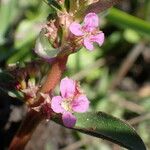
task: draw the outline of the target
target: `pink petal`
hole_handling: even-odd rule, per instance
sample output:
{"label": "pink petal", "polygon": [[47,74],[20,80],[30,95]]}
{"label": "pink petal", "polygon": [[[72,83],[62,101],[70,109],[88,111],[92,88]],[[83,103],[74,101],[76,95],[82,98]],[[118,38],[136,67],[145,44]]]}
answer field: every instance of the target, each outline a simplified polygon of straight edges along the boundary
{"label": "pink petal", "polygon": [[87,49],[91,51],[94,49],[93,42],[91,42],[89,37],[86,38],[85,37],[83,43],[86,48]]}
{"label": "pink petal", "polygon": [[63,98],[68,98],[74,96],[74,95],[76,91],[76,82],[74,80],[70,79],[67,77],[63,79],[62,79],[60,84],[60,88],[61,94]]}
{"label": "pink petal", "polygon": [[101,46],[103,44],[104,40],[104,33],[102,32],[96,35],[93,35],[89,37],[90,39],[90,41],[95,42],[96,42]]}
{"label": "pink petal", "polygon": [[79,23],[73,22],[70,26],[69,28],[72,33],[77,36],[82,36],[83,35],[82,28],[82,27]]}
{"label": "pink petal", "polygon": [[57,113],[61,113],[65,112],[65,111],[61,105],[61,104],[63,100],[61,96],[56,96],[52,98],[51,103],[51,107],[53,111]]}
{"label": "pink petal", "polygon": [[75,125],[76,121],[76,117],[69,112],[65,113],[62,115],[62,118],[63,122],[66,127],[71,128]]}
{"label": "pink petal", "polygon": [[84,23],[83,28],[84,28],[88,31],[90,31],[99,26],[99,20],[98,16],[94,13],[90,13],[86,15],[84,19]]}
{"label": "pink petal", "polygon": [[78,112],[86,112],[87,111],[89,107],[89,103],[90,103],[86,96],[85,95],[81,95],[79,96],[73,100],[72,105],[72,107],[73,111]]}

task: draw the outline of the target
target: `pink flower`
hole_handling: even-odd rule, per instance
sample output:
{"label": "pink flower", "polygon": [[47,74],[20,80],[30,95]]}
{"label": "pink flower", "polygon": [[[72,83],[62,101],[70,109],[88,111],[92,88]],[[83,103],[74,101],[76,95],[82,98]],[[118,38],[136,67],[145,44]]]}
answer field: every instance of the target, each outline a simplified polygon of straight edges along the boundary
{"label": "pink flower", "polygon": [[90,50],[90,51],[94,49],[93,43],[95,42],[99,44],[101,46],[103,44],[104,40],[104,34],[103,32],[98,30],[99,23],[99,19],[97,15],[94,13],[90,13],[85,16],[84,21],[82,26],[78,23],[74,22],[71,24],[69,28],[72,33],[77,36],[82,37],[82,42],[86,48],[86,49]]}
{"label": "pink flower", "polygon": [[73,114],[74,112],[78,112],[82,113],[87,111],[89,107],[89,101],[86,96],[86,95],[82,93],[80,89],[79,84],[75,81],[67,77],[63,79],[62,78],[60,85],[61,96],[55,96],[52,98],[51,105],[52,110],[57,113],[61,113],[62,115],[62,120],[65,126],[68,127],[72,127],[74,126],[76,122],[76,118]]}

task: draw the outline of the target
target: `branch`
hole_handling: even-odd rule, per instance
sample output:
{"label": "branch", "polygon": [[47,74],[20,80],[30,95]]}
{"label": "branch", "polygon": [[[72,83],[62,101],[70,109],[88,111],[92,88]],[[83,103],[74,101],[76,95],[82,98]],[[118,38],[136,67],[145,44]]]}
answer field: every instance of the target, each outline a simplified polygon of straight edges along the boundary
{"label": "branch", "polygon": [[65,57],[59,58],[57,59],[52,66],[52,67],[49,73],[48,74],[47,78],[44,85],[43,86],[40,91],[40,92],[45,93],[51,92],[55,87],[57,85],[61,78],[62,74],[66,68],[66,64],[67,62],[68,56],[63,56]]}
{"label": "branch", "polygon": [[21,125],[21,126],[17,133],[13,139],[10,145],[9,150],[23,150],[30,139],[34,131],[38,125],[43,119],[43,118],[42,114],[33,110],[30,110],[27,114],[24,120]]}
{"label": "branch", "polygon": [[[32,109],[27,113],[27,114],[20,128],[15,136],[12,141],[10,145],[9,150],[24,150],[24,149],[26,145],[30,139],[34,131],[38,125],[44,118],[44,116],[39,112],[37,112]],[[60,81],[62,74],[64,71],[65,70],[68,57],[69,56],[64,56],[60,58],[59,58],[54,62],[50,71],[49,72],[46,80],[38,94],[41,92],[43,93],[47,93],[52,92],[52,91],[58,83]],[[39,97],[38,101],[31,106],[29,107],[33,107],[40,106],[40,104],[45,100],[40,97]]]}
{"label": "branch", "polygon": [[37,101],[36,101],[32,104],[30,104],[30,107],[36,107],[40,105],[40,104],[45,100],[41,97],[40,92],[43,93],[49,93],[49,95],[58,83],[60,80],[63,73],[66,68],[67,58],[68,60],[68,55],[66,56],[64,56],[60,58],[57,58],[53,64],[52,67],[48,73],[47,77],[44,84],[43,85],[37,95]]}

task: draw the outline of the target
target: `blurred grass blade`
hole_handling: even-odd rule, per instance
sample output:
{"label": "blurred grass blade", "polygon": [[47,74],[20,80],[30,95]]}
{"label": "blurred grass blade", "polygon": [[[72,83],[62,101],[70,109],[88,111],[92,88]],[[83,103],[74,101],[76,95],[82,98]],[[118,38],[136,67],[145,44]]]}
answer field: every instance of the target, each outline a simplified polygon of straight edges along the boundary
{"label": "blurred grass blade", "polygon": [[13,22],[16,16],[18,9],[18,0],[6,0],[8,1],[2,0],[4,1],[0,1],[0,20],[1,18],[0,23],[0,43],[3,43],[4,41],[4,35],[6,32],[11,23]]}
{"label": "blurred grass blade", "polygon": [[77,122],[74,128],[76,130],[87,134],[108,140],[127,148],[131,150],[146,150],[145,146],[143,142],[139,136],[131,126],[130,126],[126,123],[114,117],[109,115],[102,112],[95,112],[97,113],[91,112],[87,112],[89,113],[85,113],[75,114],[75,115],[77,118]]}
{"label": "blurred grass blade", "polygon": [[5,83],[5,84],[12,83],[14,80],[13,76],[11,76],[8,72],[4,71],[3,72],[0,68],[0,84]]}
{"label": "blurred grass blade", "polygon": [[53,7],[58,9],[61,10],[61,8],[58,2],[54,0],[45,0],[48,2],[49,6],[53,6]]}
{"label": "blurred grass blade", "polygon": [[137,31],[138,32],[148,36],[150,36],[150,23],[145,21],[141,19],[126,13],[122,11],[115,8],[111,8],[113,9],[110,9],[110,11],[107,17],[108,20],[115,24],[120,26],[124,28],[130,28]]}
{"label": "blurred grass blade", "polygon": [[0,92],[6,93],[7,94],[12,97],[20,99],[23,99],[23,94],[20,92],[14,89],[15,83],[16,81],[12,75],[7,72],[0,69]]}

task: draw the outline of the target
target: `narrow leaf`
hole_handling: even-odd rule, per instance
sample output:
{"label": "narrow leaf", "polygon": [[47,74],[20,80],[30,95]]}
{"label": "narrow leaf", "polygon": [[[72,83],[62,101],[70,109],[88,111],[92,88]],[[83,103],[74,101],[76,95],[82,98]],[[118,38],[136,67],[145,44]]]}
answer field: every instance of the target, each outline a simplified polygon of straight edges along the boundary
{"label": "narrow leaf", "polygon": [[[100,138],[105,139],[112,142],[122,146],[129,149],[130,150],[146,150],[145,146],[141,138],[131,126],[125,122],[112,116],[102,112],[90,112],[86,113],[79,113],[73,114],[76,116],[77,120],[75,127],[71,128],[77,131],[79,131],[86,134]],[[63,125],[61,118],[59,116],[58,119],[55,115],[55,117],[51,119],[62,125]]]}
{"label": "narrow leaf", "polygon": [[55,57],[59,54],[60,50],[54,49],[48,39],[44,34],[44,33],[43,29],[40,33],[40,34],[36,42],[34,51],[35,51],[36,54],[42,58],[48,61],[49,60],[53,59]]}
{"label": "narrow leaf", "polygon": [[15,19],[18,14],[18,0],[10,0],[6,1],[4,0],[5,1],[0,1],[0,44],[4,44],[2,43],[5,42],[5,34],[8,28],[12,23]]}
{"label": "narrow leaf", "polygon": [[107,19],[113,23],[121,27],[125,28],[129,28],[134,30],[145,35],[150,36],[150,23],[141,19],[126,13],[122,11],[115,8],[111,8],[113,9],[110,9],[108,16],[107,14]]}
{"label": "narrow leaf", "polygon": [[24,98],[23,97],[23,96],[19,91],[15,90],[14,84],[15,80],[13,76],[7,72],[5,71],[0,70],[0,92],[6,93],[7,94],[12,97],[20,99]]}
{"label": "narrow leaf", "polygon": [[3,72],[0,68],[0,86],[3,85],[3,87],[5,83],[5,85],[8,84],[15,82],[14,81],[13,75],[12,77],[8,72],[4,71]]}
{"label": "narrow leaf", "polygon": [[59,4],[57,4],[59,3],[54,0],[47,0],[47,1],[49,5],[54,7],[55,8],[59,9],[60,11],[61,8]]}
{"label": "narrow leaf", "polygon": [[76,130],[87,134],[108,140],[127,148],[130,150],[146,150],[145,146],[142,140],[133,128],[128,124],[123,121],[105,113],[101,112],[90,112],[86,113],[82,113],[74,115],[77,117],[77,122],[74,128]]}
{"label": "narrow leaf", "polygon": [[65,0],[65,6],[67,11],[69,11],[70,7],[70,1],[69,0]]}
{"label": "narrow leaf", "polygon": [[90,5],[87,10],[86,13],[92,12],[99,13],[107,9],[120,2],[121,1],[123,0],[99,0],[99,1]]}

